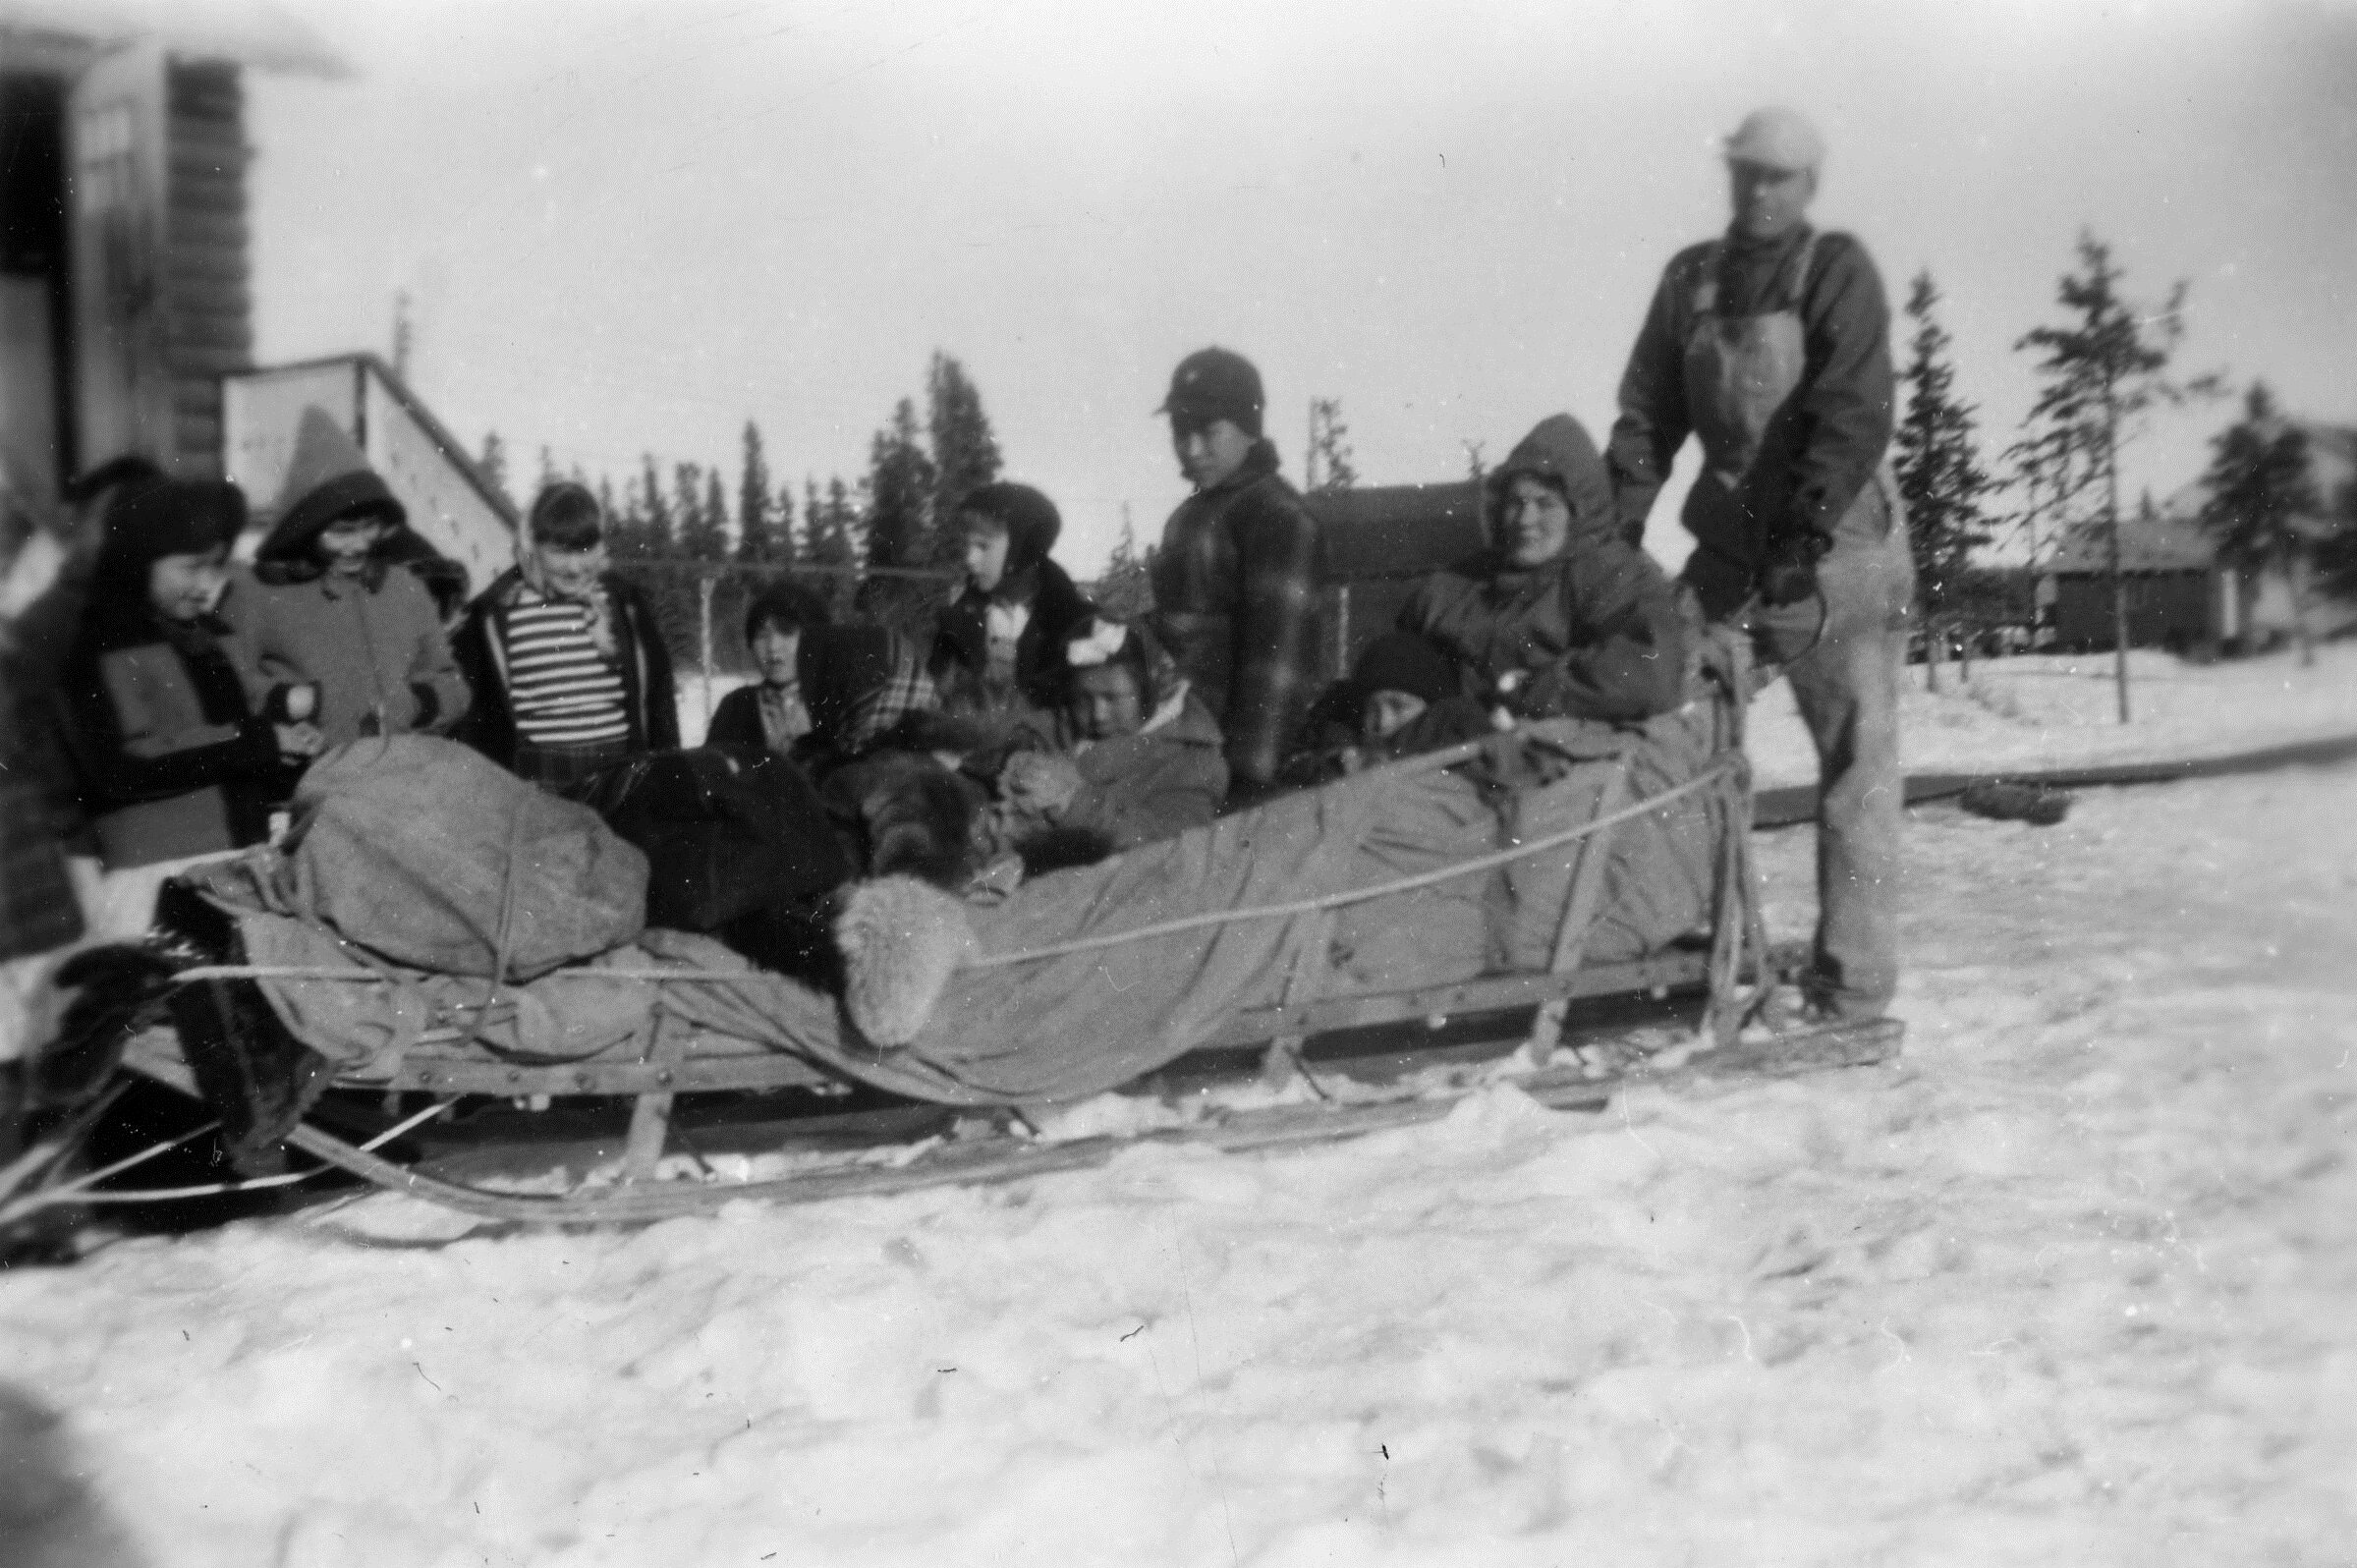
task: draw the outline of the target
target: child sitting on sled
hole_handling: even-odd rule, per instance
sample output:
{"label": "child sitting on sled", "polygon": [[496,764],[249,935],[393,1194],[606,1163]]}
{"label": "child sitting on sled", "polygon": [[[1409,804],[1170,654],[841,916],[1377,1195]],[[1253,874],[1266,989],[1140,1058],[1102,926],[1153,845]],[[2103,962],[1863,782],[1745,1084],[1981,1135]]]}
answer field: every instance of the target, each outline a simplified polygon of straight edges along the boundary
{"label": "child sitting on sled", "polygon": [[1060,708],[1044,731],[1033,730],[997,764],[993,802],[977,816],[976,839],[985,859],[1014,852],[1033,875],[1055,866],[1081,864],[1209,823],[1229,787],[1221,731],[1146,626],[1095,615],[1062,649],[1067,669]]}
{"label": "child sitting on sled", "polygon": [[1051,712],[1061,696],[1066,646],[1094,610],[1050,553],[1060,532],[1060,515],[1045,494],[1028,485],[998,481],[966,494],[958,508],[967,576],[963,591],[942,613],[926,667],[947,713],[968,715],[1041,714]]}

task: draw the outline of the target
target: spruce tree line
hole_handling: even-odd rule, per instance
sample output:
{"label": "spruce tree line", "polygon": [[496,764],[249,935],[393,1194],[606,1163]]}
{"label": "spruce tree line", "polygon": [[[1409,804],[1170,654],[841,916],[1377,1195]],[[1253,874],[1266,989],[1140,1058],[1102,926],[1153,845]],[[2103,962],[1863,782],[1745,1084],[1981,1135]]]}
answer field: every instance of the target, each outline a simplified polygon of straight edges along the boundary
{"label": "spruce tree line", "polygon": [[[870,443],[870,471],[853,484],[839,475],[794,481],[774,479],[759,427],[746,421],[733,486],[721,466],[674,461],[668,476],[650,452],[618,487],[609,475],[590,479],[577,465],[568,476],[595,490],[608,519],[608,551],[617,569],[648,594],[673,658],[694,667],[703,655],[704,582],[711,582],[712,650],[716,667],[735,671],[749,667],[740,633],[746,607],[767,585],[796,578],[828,598],[838,612],[869,614],[923,636],[956,577],[960,546],[954,508],[965,492],[997,476],[1003,462],[978,389],[956,358],[935,352],[926,376],[926,420],[920,427],[914,400],[903,398]],[[486,434],[476,468],[496,492],[520,510],[510,486],[506,444],[495,430]],[[543,447],[540,483],[556,477]]]}

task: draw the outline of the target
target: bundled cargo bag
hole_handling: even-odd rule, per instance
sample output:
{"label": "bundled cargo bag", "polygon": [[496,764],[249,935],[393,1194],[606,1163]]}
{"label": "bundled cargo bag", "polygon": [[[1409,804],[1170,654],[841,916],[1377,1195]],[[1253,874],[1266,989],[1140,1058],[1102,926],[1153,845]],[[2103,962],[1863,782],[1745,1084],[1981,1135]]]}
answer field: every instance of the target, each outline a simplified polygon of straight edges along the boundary
{"label": "bundled cargo bag", "polygon": [[306,773],[295,794],[295,836],[279,875],[287,912],[325,924],[346,939],[397,963],[445,974],[525,980],[631,941],[644,929],[648,865],[643,852],[618,836],[589,808],[556,798],[516,777],[469,747],[421,734],[362,739],[324,755]]}
{"label": "bundled cargo bag", "polygon": [[708,933],[764,908],[801,902],[832,890],[855,874],[850,853],[832,824],[818,793],[799,767],[785,757],[705,748],[649,755],[609,772],[592,788],[588,799],[617,833],[645,852],[650,868],[645,914],[648,924]]}

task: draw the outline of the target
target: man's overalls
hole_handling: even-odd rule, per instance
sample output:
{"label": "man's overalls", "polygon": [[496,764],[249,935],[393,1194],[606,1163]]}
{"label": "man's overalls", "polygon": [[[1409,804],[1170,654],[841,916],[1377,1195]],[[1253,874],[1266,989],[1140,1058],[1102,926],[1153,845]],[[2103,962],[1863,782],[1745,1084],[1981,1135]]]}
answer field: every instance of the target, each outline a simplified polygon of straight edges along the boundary
{"label": "man's overalls", "polygon": [[1711,620],[1740,617],[1758,644],[1763,664],[1782,664],[1818,752],[1821,774],[1817,866],[1820,915],[1810,997],[1845,1016],[1878,1016],[1887,1010],[1897,978],[1896,932],[1903,786],[1897,755],[1897,690],[1915,576],[1893,477],[1884,464],[1842,515],[1818,572],[1821,598],[1772,609],[1750,601],[1753,582],[1768,548],[1768,531],[1786,520],[1797,479],[1772,453],[1791,450],[1789,440],[1768,444],[1771,428],[1802,418],[1797,399],[1807,375],[1802,299],[1815,247],[1814,235],[1798,249],[1774,308],[1740,316],[1716,310],[1719,252],[1715,247],[1705,262],[1683,363],[1688,415],[1707,458],[1681,516],[1698,544],[1684,571]]}

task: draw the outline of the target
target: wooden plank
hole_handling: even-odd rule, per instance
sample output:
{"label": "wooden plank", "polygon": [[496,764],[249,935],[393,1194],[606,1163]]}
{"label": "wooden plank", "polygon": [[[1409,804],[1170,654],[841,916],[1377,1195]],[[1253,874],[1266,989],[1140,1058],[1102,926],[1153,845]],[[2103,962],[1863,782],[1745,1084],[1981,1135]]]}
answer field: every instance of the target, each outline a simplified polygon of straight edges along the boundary
{"label": "wooden plank", "polygon": [[814,1086],[836,1081],[800,1057],[778,1050],[763,1049],[746,1054],[700,1057],[690,1052],[669,1068],[632,1060],[540,1065],[522,1065],[482,1059],[464,1059],[419,1051],[411,1051],[390,1079],[373,1082],[391,1090],[510,1096],[638,1094],[668,1089],[682,1093]]}
{"label": "wooden plank", "polygon": [[679,1027],[666,1028],[667,1019],[658,1012],[649,1026],[652,1034],[645,1064],[654,1069],[658,1088],[636,1096],[623,1157],[624,1180],[632,1182],[653,1181],[667,1138],[674,1099],[675,1073],[684,1052],[684,1039],[692,1031]]}
{"label": "wooden plank", "polygon": [[196,181],[184,178],[175,180],[169,198],[169,206],[176,226],[185,216],[215,220],[243,218],[248,206],[246,192],[240,183],[210,180]]}
{"label": "wooden plank", "polygon": [[175,310],[171,325],[171,341],[176,352],[183,347],[209,349],[231,349],[251,351],[252,326],[245,317],[207,311],[183,313]]}
{"label": "wooden plank", "polygon": [[197,345],[181,345],[172,350],[171,361],[175,375],[185,378],[232,374],[252,368],[251,350]]}
{"label": "wooden plank", "polygon": [[176,381],[172,389],[172,400],[175,413],[218,419],[223,408],[219,382],[207,379],[182,379]]}
{"label": "wooden plank", "polygon": [[192,178],[217,176],[234,183],[242,182],[245,170],[253,158],[253,150],[245,144],[233,126],[225,138],[189,134],[177,124],[168,163],[176,194]]}
{"label": "wooden plank", "polygon": [[1677,951],[1634,963],[1594,966],[1566,975],[1511,975],[1399,992],[1331,998],[1297,1008],[1267,1008],[1245,1013],[1202,1043],[1202,1049],[1257,1044],[1284,1035],[1311,1035],[1437,1016],[1452,1016],[1532,1006],[1555,999],[1606,995],[1699,984],[1708,979],[1708,954]]}
{"label": "wooden plank", "polygon": [[168,238],[173,247],[204,247],[244,251],[249,242],[248,224],[241,217],[213,215],[175,209],[168,216]]}
{"label": "wooden plank", "polygon": [[165,260],[167,275],[176,282],[185,279],[202,279],[241,283],[251,278],[251,262],[243,251],[196,247],[181,247],[170,250]]}

